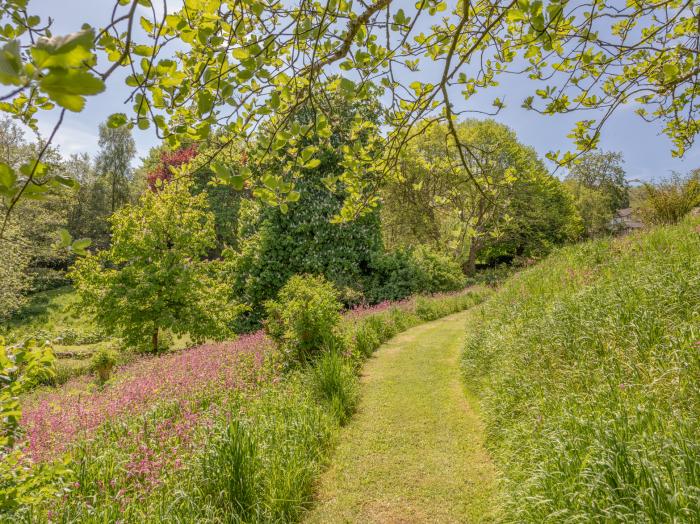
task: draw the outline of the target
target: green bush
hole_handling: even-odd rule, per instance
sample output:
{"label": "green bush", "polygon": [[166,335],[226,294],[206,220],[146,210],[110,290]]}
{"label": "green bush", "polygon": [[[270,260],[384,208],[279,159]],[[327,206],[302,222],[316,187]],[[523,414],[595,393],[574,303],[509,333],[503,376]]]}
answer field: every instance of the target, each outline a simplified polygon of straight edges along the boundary
{"label": "green bush", "polygon": [[446,255],[431,249],[427,246],[420,245],[413,251],[412,256],[419,273],[421,282],[419,291],[429,293],[455,291],[464,288],[466,284],[466,278],[458,262]]}
{"label": "green bush", "polygon": [[511,277],[473,319],[464,355],[464,371],[468,385],[481,399],[489,447],[503,473],[507,522],[696,522],[700,511],[700,391],[696,385],[700,370],[698,355],[698,316],[700,312],[700,238],[697,220],[615,240],[602,240],[565,248],[539,265]]}
{"label": "green bush", "polygon": [[365,295],[370,303],[377,303],[387,300],[399,300],[416,293],[420,292],[423,281],[421,272],[409,250],[397,250],[389,252],[376,254],[371,261],[371,275],[368,280],[367,288]]}
{"label": "green bush", "polygon": [[266,302],[267,318],[265,326],[267,332],[280,346],[291,361],[306,362],[325,345],[330,343],[337,335],[336,330],[341,319],[340,312],[341,307],[336,289],[321,276],[295,275],[281,289],[276,301]]}
{"label": "green bush", "polygon": [[100,383],[102,384],[106,383],[109,379],[113,370],[117,363],[118,359],[118,354],[112,349],[102,348],[93,355],[91,365],[97,376]]}
{"label": "green bush", "polygon": [[675,173],[670,179],[657,184],[647,183],[643,184],[644,199],[641,205],[640,213],[646,222],[652,224],[676,224],[695,207],[700,206],[700,169],[696,169],[685,177]]}

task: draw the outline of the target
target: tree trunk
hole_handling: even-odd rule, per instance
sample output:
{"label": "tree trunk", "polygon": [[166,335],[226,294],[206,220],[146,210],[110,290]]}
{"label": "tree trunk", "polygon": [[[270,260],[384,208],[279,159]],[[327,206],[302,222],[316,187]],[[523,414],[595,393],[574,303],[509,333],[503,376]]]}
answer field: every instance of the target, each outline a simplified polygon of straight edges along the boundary
{"label": "tree trunk", "polygon": [[476,270],[476,260],[478,251],[480,246],[476,238],[471,238],[470,241],[468,256],[462,267],[463,272],[468,276],[473,276]]}
{"label": "tree trunk", "polygon": [[[111,208],[112,214],[113,214],[115,210],[116,198],[116,192],[117,178],[115,174],[113,174],[112,177],[112,187],[111,204]],[[156,339],[157,337],[157,332],[156,334]]]}
{"label": "tree trunk", "polygon": [[152,335],[152,349],[155,354],[158,350],[158,339],[159,331],[158,327],[156,327]]}

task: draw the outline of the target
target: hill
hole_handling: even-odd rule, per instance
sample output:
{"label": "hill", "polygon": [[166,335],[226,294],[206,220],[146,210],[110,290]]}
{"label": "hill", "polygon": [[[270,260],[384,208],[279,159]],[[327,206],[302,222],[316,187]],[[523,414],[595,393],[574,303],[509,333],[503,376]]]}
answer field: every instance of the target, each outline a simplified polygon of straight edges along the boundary
{"label": "hill", "polygon": [[601,240],[564,248],[541,263],[510,278],[494,296],[471,316],[462,367],[468,386],[479,399],[486,426],[486,444],[503,473],[507,520],[522,522],[604,521],[611,522],[690,522],[700,515],[700,300],[700,227],[696,218],[672,227],[664,227],[620,238]]}

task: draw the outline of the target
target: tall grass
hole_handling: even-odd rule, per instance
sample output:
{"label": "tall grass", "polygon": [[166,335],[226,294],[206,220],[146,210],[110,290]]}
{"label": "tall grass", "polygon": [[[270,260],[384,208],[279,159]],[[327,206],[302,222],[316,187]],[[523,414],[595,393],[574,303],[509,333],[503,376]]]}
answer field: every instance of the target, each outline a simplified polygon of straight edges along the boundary
{"label": "tall grass", "polygon": [[[280,352],[259,332],[230,343],[202,346],[174,355],[167,355],[141,360],[116,371],[116,377],[99,389],[89,387],[87,379],[76,379],[56,390],[36,393],[25,404],[28,456],[39,462],[63,460],[72,473],[54,481],[63,493],[60,501],[37,494],[35,503],[10,514],[0,507],[0,521],[27,522],[193,522],[212,523],[293,522],[299,520],[305,508],[312,504],[313,484],[324,467],[338,427],[350,419],[359,397],[357,372],[363,362],[387,338],[424,320],[417,312],[417,299],[350,312],[334,335],[325,338],[312,362],[291,369],[282,365]],[[447,314],[462,310],[484,299],[487,291],[477,289],[424,299],[432,316],[438,312]]]}
{"label": "tall grass", "polygon": [[700,259],[700,238],[696,222],[689,222],[615,240],[603,240],[563,249],[536,267],[512,277],[492,299],[474,313],[463,359],[466,382],[481,400],[487,431],[487,443],[504,473],[504,489],[508,502],[507,520],[515,522],[697,522],[700,511]]}

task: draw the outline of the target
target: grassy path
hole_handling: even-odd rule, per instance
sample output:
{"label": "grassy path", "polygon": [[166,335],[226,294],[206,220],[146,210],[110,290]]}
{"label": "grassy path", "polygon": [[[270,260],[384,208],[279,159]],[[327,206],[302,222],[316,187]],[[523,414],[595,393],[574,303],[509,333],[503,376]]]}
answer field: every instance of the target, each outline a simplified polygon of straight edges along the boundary
{"label": "grassy path", "polygon": [[489,522],[495,519],[495,470],[483,448],[480,420],[466,400],[459,373],[458,359],[462,346],[467,312],[462,312],[406,331],[385,344],[364,367],[362,397],[358,412],[342,433],[330,467],[319,483],[316,506],[307,516],[307,522],[316,523],[368,522],[372,523],[467,522]]}

